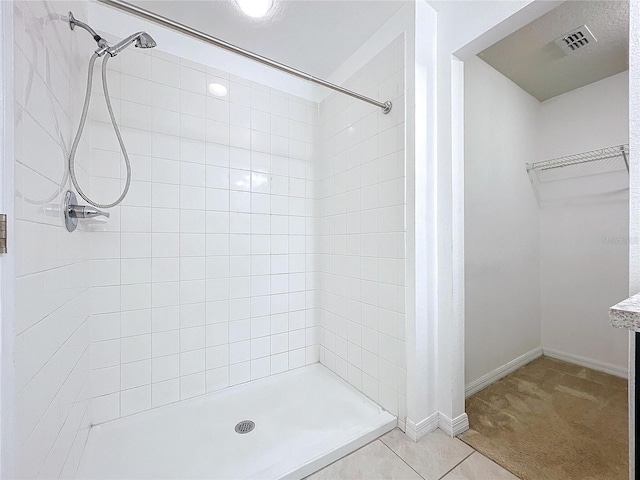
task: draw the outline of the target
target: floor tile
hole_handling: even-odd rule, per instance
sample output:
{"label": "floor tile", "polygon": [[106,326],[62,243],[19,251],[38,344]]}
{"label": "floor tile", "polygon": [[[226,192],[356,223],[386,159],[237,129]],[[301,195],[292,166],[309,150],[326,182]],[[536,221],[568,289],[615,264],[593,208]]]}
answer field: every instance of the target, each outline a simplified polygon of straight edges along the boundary
{"label": "floor tile", "polygon": [[443,478],[443,480],[518,480],[517,477],[494,462],[477,452],[475,452]]}
{"label": "floor tile", "polygon": [[420,476],[379,440],[368,445],[348,456],[343,458],[310,476],[309,480],[323,480],[374,479],[420,480]]}
{"label": "floor tile", "polygon": [[450,437],[438,430],[415,442],[408,437],[399,429],[395,429],[382,437],[381,440],[426,480],[437,480],[474,452],[473,449],[460,440]]}

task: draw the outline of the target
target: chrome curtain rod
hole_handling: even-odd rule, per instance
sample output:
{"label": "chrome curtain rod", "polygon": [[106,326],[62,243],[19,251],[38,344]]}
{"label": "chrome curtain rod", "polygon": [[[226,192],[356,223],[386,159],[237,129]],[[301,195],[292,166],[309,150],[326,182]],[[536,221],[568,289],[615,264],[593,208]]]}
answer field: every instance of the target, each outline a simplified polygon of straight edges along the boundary
{"label": "chrome curtain rod", "polygon": [[383,113],[387,114],[391,111],[392,105],[391,101],[381,102],[334,84],[283,64],[241,48],[217,38],[137,6],[121,0],[98,0],[102,3],[106,4],[182,33],[198,39],[284,72],[342,93],[374,105],[382,109]]}

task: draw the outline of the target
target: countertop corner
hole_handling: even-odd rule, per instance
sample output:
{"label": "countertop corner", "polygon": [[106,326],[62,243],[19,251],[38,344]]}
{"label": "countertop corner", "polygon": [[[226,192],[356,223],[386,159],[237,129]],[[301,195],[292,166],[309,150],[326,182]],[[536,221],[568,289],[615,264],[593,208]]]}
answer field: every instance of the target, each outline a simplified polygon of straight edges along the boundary
{"label": "countertop corner", "polygon": [[610,308],[609,313],[610,324],[615,327],[620,328],[625,328],[636,332],[640,332],[640,293],[638,293],[625,300],[622,301]]}

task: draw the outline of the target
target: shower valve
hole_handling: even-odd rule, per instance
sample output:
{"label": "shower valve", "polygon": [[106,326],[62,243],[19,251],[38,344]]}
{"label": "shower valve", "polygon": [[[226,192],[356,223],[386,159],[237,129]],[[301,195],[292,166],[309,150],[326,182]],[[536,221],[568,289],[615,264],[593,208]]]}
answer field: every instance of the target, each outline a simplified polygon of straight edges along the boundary
{"label": "shower valve", "polygon": [[92,218],[100,216],[110,217],[110,214],[107,212],[103,212],[95,208],[89,206],[73,205],[69,205],[69,215],[74,218]]}
{"label": "shower valve", "polygon": [[73,232],[77,227],[78,223],[78,219],[83,219],[94,218],[99,216],[103,216],[109,219],[110,215],[108,212],[104,212],[93,207],[89,206],[78,205],[76,195],[71,191],[67,191],[65,196],[64,207],[65,226],[69,232]]}

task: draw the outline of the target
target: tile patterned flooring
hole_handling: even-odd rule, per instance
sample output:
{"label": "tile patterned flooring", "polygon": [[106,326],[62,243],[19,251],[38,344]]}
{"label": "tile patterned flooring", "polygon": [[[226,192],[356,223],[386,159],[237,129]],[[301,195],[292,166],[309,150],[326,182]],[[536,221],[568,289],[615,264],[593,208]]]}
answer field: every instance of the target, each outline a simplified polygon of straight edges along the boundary
{"label": "tile patterned flooring", "polygon": [[438,430],[426,436],[416,443],[412,441],[399,429],[395,429],[371,443],[308,477],[309,480],[385,479],[428,480],[518,480],[514,475],[456,438],[452,438]]}

